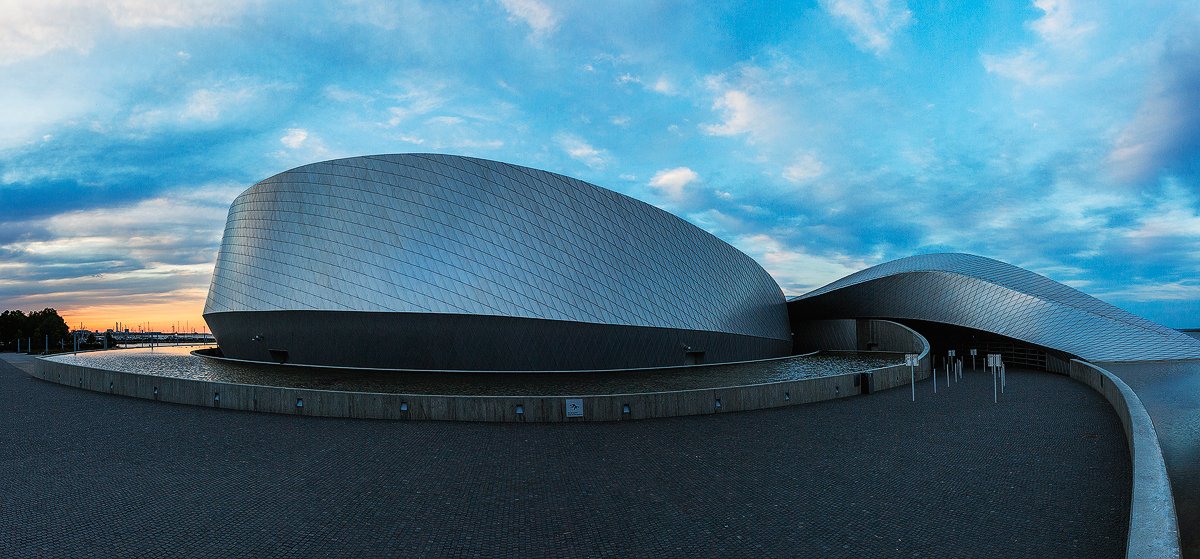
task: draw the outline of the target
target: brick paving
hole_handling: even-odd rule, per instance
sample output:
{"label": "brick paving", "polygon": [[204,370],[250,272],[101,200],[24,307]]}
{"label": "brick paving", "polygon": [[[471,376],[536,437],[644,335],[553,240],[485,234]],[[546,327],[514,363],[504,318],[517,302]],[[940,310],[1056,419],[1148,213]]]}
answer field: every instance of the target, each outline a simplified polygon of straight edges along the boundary
{"label": "brick paving", "polygon": [[194,407],[104,395],[35,380],[0,361],[0,556],[9,557],[945,557],[1124,557],[1132,470],[1116,414],[1097,393],[1063,376],[1013,370],[999,405],[991,404],[991,377],[978,373],[934,396],[928,380],[919,385],[915,404],[907,387],[845,400],[759,411],[615,423],[519,424],[366,421],[287,416]]}

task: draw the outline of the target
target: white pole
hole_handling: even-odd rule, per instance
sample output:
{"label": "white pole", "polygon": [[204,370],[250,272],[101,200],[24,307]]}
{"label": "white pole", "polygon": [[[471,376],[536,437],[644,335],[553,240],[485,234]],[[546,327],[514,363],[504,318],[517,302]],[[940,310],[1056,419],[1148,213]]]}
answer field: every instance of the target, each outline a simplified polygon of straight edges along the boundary
{"label": "white pole", "polygon": [[997,376],[993,366],[993,372],[994,394],[994,403],[998,403],[997,396]]}
{"label": "white pole", "polygon": [[912,389],[912,401],[916,402],[915,401],[915,365],[910,365],[910,382]]}
{"label": "white pole", "polygon": [[1004,364],[1001,364],[1000,369],[1000,375],[1001,379],[1000,384],[1000,389],[1003,394],[1003,390],[1004,392],[1006,374],[1005,373],[1005,368]]}
{"label": "white pole", "polygon": [[948,362],[944,365],[947,383],[947,387],[951,386],[950,385],[950,363]]}

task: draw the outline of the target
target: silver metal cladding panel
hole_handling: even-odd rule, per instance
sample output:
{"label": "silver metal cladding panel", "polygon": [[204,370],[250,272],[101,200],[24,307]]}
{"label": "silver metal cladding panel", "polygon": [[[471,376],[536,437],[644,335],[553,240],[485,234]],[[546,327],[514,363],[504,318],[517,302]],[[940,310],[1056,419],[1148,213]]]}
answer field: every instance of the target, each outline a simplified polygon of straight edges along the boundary
{"label": "silver metal cladding panel", "polygon": [[1027,270],[998,261],[969,254],[926,254],[892,261],[856,273],[792,300],[795,311],[805,316],[838,317],[876,317],[924,320],[968,327],[1004,335],[1041,346],[1064,351],[1092,361],[1133,361],[1200,358],[1200,341],[1179,332],[1120,309],[1074,289]]}
{"label": "silver metal cladding panel", "polygon": [[358,157],[306,165],[267,179],[244,191],[232,204],[204,311],[332,310],[449,313],[522,317],[608,324],[691,329],[791,340],[786,307],[780,287],[756,262],[727,243],[668,213],[628,197],[570,177],[487,160],[435,154],[408,154]]}

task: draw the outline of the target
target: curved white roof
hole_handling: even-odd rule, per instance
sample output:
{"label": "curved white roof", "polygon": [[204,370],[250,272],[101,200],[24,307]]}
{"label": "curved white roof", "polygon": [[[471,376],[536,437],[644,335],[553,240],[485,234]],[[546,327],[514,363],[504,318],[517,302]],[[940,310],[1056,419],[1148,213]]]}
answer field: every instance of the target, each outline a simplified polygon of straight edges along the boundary
{"label": "curved white roof", "polygon": [[1072,288],[1016,266],[971,254],[926,254],[900,259],[863,270],[792,300],[796,310],[804,316],[848,318],[873,317],[925,320],[984,330],[1072,354],[1093,361],[1131,361],[1200,358],[1200,341],[1111,305]]}

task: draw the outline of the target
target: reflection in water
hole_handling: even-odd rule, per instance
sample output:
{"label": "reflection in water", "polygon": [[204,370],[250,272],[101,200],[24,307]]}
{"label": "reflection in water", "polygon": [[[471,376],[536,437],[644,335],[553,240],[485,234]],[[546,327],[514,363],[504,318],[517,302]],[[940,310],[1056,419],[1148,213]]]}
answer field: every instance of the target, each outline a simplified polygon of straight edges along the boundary
{"label": "reflection in water", "polygon": [[756,363],[608,373],[433,373],[381,372],[235,363],[191,355],[197,346],[134,349],[55,356],[54,361],[116,371],[231,383],[356,392],[457,395],[512,395],[516,396],[614,394],[681,390],[797,380],[855,372],[903,363],[903,354],[876,352],[835,352]]}

